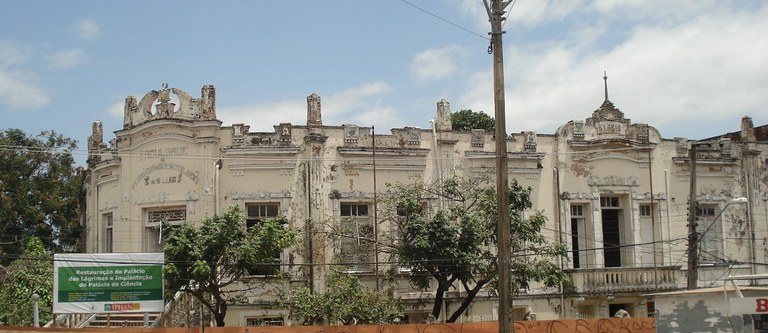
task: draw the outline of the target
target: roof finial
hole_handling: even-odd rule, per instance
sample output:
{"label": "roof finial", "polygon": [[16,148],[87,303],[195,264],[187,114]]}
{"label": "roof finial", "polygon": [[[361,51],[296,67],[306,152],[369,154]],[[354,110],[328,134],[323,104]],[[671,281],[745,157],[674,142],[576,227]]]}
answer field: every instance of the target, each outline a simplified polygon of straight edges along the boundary
{"label": "roof finial", "polygon": [[604,77],[605,93],[605,100],[608,101],[608,96],[607,79],[607,73],[608,72],[604,71]]}

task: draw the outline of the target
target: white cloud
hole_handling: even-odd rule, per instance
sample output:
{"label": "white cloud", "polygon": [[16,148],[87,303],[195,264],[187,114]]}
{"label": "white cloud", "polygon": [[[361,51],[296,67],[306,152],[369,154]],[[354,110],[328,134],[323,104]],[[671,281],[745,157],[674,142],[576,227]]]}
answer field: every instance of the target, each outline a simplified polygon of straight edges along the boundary
{"label": "white cloud", "polygon": [[[569,40],[547,41],[531,46],[511,45],[505,52],[505,57],[515,60],[505,63],[506,77],[507,132],[531,130],[553,133],[557,127],[573,119],[586,119],[603,102],[603,69],[608,71],[609,99],[634,122],[648,123],[656,128],[676,124],[689,124],[693,121],[716,122],[725,119],[737,119],[745,115],[758,116],[764,113],[765,98],[768,94],[768,78],[763,74],[768,72],[768,40],[763,35],[768,29],[768,5],[763,4],[762,8],[738,12],[712,7],[692,17],[638,25],[616,45],[601,53]],[[460,98],[460,103],[491,113],[493,109],[492,82],[490,70],[472,76],[467,93]],[[738,129],[738,123],[722,126]],[[641,6],[640,2],[630,2],[634,6]]]}
{"label": "white cloud", "polygon": [[[391,90],[390,86],[381,82],[375,82],[351,88],[334,93],[326,97],[321,95],[321,112],[324,124],[341,124],[350,123],[365,126],[372,124],[379,126],[388,126],[394,123],[395,113],[392,109],[378,105],[380,102],[378,96],[382,95]],[[254,132],[263,131],[270,132],[274,130],[272,126],[285,122],[302,125],[306,123],[306,98],[299,98],[294,100],[260,103],[238,106],[222,106],[217,108],[217,116],[226,126],[235,123],[243,123],[251,126],[250,130]]]}
{"label": "white cloud", "polygon": [[0,68],[4,68],[17,65],[20,65],[24,63],[30,58],[31,54],[30,49],[23,49],[19,47],[17,43],[10,41],[0,40]]}
{"label": "white cloud", "polygon": [[243,123],[250,126],[250,132],[271,132],[274,130],[273,126],[281,123],[288,122],[295,124],[306,124],[306,102],[301,99],[296,100],[260,103],[238,106],[225,106],[217,107],[217,118],[222,121],[224,126],[228,126],[237,123]]}
{"label": "white cloud", "polygon": [[76,24],[77,34],[82,38],[88,39],[92,39],[96,37],[100,34],[101,30],[101,26],[96,23],[93,19],[89,18],[80,20]]}
{"label": "white cloud", "polygon": [[505,25],[521,23],[525,25],[536,25],[544,22],[561,20],[573,12],[583,11],[586,4],[586,0],[541,0],[537,1],[515,1],[513,5],[507,8],[508,14],[508,21]]}
{"label": "white cloud", "polygon": [[115,102],[108,106],[106,110],[106,112],[109,116],[120,120],[121,122],[124,118],[125,101],[115,101]]}
{"label": "white cloud", "polygon": [[28,48],[22,48],[16,43],[12,41],[0,41],[0,103],[8,106],[13,109],[34,109],[42,107],[49,103],[50,98],[45,90],[37,85],[32,74],[19,68],[19,66],[24,64],[31,58],[31,50]]}
{"label": "white cloud", "polygon": [[4,69],[0,69],[0,103],[7,105],[13,109],[34,109],[42,107],[49,103],[50,98],[45,90],[35,85],[32,78],[25,73],[8,71]]}
{"label": "white cloud", "polygon": [[411,75],[419,82],[423,82],[442,79],[449,77],[456,71],[457,62],[457,58],[462,57],[465,52],[464,49],[458,46],[448,46],[442,48],[423,51],[417,54],[411,62],[410,67]]}
{"label": "white cloud", "polygon": [[66,69],[74,67],[78,65],[83,61],[84,57],[84,52],[79,49],[70,49],[66,50],[60,50],[49,56],[47,58],[49,62],[52,67],[62,69]]}

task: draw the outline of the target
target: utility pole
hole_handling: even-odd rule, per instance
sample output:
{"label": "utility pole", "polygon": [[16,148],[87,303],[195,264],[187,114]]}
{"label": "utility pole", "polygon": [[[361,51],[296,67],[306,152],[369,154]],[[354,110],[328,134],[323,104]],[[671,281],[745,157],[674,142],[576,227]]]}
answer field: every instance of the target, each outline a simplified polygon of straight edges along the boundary
{"label": "utility pole", "polygon": [[499,298],[499,333],[514,333],[513,320],[513,308],[511,294],[510,225],[508,189],[508,169],[505,120],[505,102],[503,61],[502,24],[506,7],[512,1],[491,0],[491,6],[484,0],[485,7],[491,24],[491,43],[488,50],[493,56],[494,99],[495,111],[496,175],[497,205],[498,271],[499,288],[498,292]]}
{"label": "utility pole", "polygon": [[692,290],[697,289],[698,273],[698,236],[696,228],[696,193],[697,189],[696,178],[697,143],[692,143],[690,153],[690,184],[688,220],[688,256],[687,289]]}

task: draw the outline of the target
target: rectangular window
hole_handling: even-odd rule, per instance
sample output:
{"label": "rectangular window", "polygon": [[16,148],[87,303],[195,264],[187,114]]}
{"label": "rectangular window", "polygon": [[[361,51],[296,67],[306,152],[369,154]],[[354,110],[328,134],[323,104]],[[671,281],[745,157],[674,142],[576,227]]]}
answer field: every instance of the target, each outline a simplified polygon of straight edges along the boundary
{"label": "rectangular window", "polygon": [[609,197],[601,197],[600,199],[602,209],[603,208],[619,208],[620,204],[619,197],[607,196]]}
{"label": "rectangular window", "polygon": [[144,243],[144,252],[154,252],[152,253],[162,252],[164,243],[162,238],[161,225],[163,221],[169,222],[170,224],[175,225],[183,223],[186,219],[186,207],[175,207],[173,208],[155,208],[146,210],[145,236]]}
{"label": "rectangular window", "polygon": [[113,216],[112,212],[107,214],[104,214],[102,218],[104,222],[105,226],[105,246],[104,253],[110,253],[114,252],[114,244],[113,221]]}
{"label": "rectangular window", "polygon": [[245,317],[245,326],[284,326],[284,319],[281,317]]}
{"label": "rectangular window", "polygon": [[583,217],[583,205],[575,204],[573,205],[571,205],[571,215],[574,217]]}
{"label": "rectangular window", "polygon": [[[279,217],[279,203],[246,203],[246,225],[249,230],[254,227],[259,225],[264,219],[271,218],[275,218]],[[269,262],[265,262],[256,269],[249,270],[249,275],[256,276],[265,276],[274,275],[279,272],[280,262],[280,251],[273,254],[272,258]]]}
{"label": "rectangular window", "polygon": [[657,264],[657,260],[662,260],[661,256],[657,256],[658,251],[654,250],[655,245],[655,238],[654,234],[656,228],[654,218],[654,211],[657,206],[646,203],[641,203],[639,206],[639,218],[636,227],[639,232],[637,234],[639,237],[639,244],[633,247],[625,248],[626,250],[633,251],[633,255],[636,259],[635,265],[639,267],[652,267]]}
{"label": "rectangular window", "polygon": [[722,250],[722,233],[721,222],[716,220],[717,212],[717,206],[713,204],[705,204],[696,206],[696,229],[699,236],[699,262],[706,264],[718,263],[723,261]]}
{"label": "rectangular window", "polygon": [[651,205],[647,204],[642,204],[639,206],[640,210],[640,216],[643,217],[651,217],[652,213]]}
{"label": "rectangular window", "polygon": [[655,303],[652,301],[648,301],[646,304],[647,317],[655,317],[656,311],[655,307]]}
{"label": "rectangular window", "polygon": [[571,234],[572,260],[573,268],[582,268],[582,265],[586,265],[586,254],[585,250],[587,246],[586,241],[586,230],[585,219],[583,215],[584,205],[578,204],[573,204],[570,206],[571,212]]}
{"label": "rectangular window", "polygon": [[340,245],[340,262],[343,263],[348,271],[359,272],[370,272],[372,269],[374,237],[372,220],[369,215],[369,205],[366,203],[340,203],[341,226]]}
{"label": "rectangular window", "polygon": [[249,229],[266,218],[273,218],[279,216],[279,203],[246,203],[246,225]]}

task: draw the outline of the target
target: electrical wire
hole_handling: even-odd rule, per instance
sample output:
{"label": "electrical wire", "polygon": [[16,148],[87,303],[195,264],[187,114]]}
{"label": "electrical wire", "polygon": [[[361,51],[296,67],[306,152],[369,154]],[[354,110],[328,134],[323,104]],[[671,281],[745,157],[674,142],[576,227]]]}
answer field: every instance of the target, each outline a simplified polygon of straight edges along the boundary
{"label": "electrical wire", "polygon": [[402,2],[410,6],[431,16],[451,25],[466,32],[479,37],[485,40],[489,40],[489,38],[485,36],[479,34],[453,22],[440,16],[418,6],[406,0],[399,0]]}

